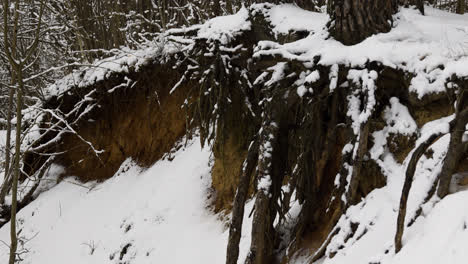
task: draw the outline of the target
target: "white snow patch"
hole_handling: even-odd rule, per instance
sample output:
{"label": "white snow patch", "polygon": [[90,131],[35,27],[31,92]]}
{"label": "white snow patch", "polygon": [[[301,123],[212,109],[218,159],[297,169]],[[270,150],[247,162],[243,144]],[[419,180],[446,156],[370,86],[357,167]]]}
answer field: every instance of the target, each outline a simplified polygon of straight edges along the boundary
{"label": "white snow patch", "polygon": [[[22,230],[21,236],[31,240],[24,246],[30,251],[22,256],[25,264],[57,264],[68,263],[73,264],[132,263],[224,263],[228,232],[220,216],[213,214],[208,208],[208,189],[210,185],[210,150],[200,148],[199,144],[192,144],[184,150],[177,151],[173,161],[160,161],[147,170],[143,170],[129,160],[125,161],[114,177],[102,183],[92,183],[82,184],[72,179],[67,179],[48,191],[41,194],[36,200],[19,212],[18,228]],[[246,216],[240,249],[240,263],[245,259],[250,241],[251,220]],[[7,263],[8,255],[8,247],[3,244],[0,248],[0,263]],[[9,242],[9,223],[0,230],[0,240]],[[246,215],[252,210],[253,200],[246,204]],[[125,246],[127,253],[122,253]]]}
{"label": "white snow patch", "polygon": [[270,10],[268,10],[268,18],[273,27],[273,31],[277,34],[287,34],[291,31],[308,31],[312,32],[321,30],[322,25],[324,20],[328,18],[326,14],[319,13],[307,11],[296,6],[291,4],[285,4],[281,5],[276,5],[272,6]]}
{"label": "white snow patch", "polygon": [[240,34],[244,31],[250,30],[251,26],[251,22],[248,20],[249,16],[249,12],[246,7],[242,7],[237,13],[233,15],[223,16],[217,17],[209,20],[199,28],[198,35],[199,38],[210,40],[214,39],[218,40],[223,44],[228,43],[231,39]]}

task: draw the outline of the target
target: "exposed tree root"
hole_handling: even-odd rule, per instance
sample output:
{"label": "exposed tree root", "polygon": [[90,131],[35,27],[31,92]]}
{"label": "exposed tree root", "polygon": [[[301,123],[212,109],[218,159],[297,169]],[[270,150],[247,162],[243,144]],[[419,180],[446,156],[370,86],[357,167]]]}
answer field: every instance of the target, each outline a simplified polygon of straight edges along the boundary
{"label": "exposed tree root", "polygon": [[237,264],[239,252],[239,244],[241,236],[242,230],[242,226],[244,214],[244,206],[248,195],[248,191],[251,179],[251,176],[254,170],[257,163],[259,151],[259,147],[258,140],[254,140],[251,144],[248,151],[247,157],[243,165],[241,172],[240,179],[236,194],[234,199],[234,203],[232,213],[232,218],[230,226],[228,243],[227,250],[226,264]]}
{"label": "exposed tree root", "polygon": [[452,177],[455,171],[458,166],[460,161],[464,155],[464,144],[462,140],[465,132],[465,128],[468,121],[468,107],[462,111],[458,113],[455,118],[451,123],[451,134],[449,146],[446,157],[445,157],[441,172],[438,177],[440,182],[437,194],[440,198],[444,198],[449,192],[449,188]]}
{"label": "exposed tree root", "polygon": [[[465,91],[461,90],[458,99],[455,119],[450,124],[450,141],[446,156],[445,156],[441,171],[438,176],[424,202],[427,202],[435,192],[437,186],[437,194],[439,198],[444,198],[449,192],[449,188],[452,177],[461,160],[464,156],[467,150],[468,143],[463,142],[463,136],[465,132],[465,128],[468,121],[468,108],[465,107],[467,97]],[[432,135],[421,144],[414,152],[408,165],[404,184],[400,201],[399,212],[397,220],[397,228],[394,241],[395,245],[395,252],[398,253],[402,247],[402,238],[404,230],[404,226],[407,206],[407,201],[418,161],[430,145],[432,145],[439,137],[441,133],[437,133]],[[411,220],[411,224],[415,219],[421,212],[421,209],[418,209],[417,214],[414,219]]]}
{"label": "exposed tree root", "polygon": [[245,264],[258,264],[269,263],[271,257],[273,252],[275,232],[273,226],[273,221],[276,214],[276,210],[271,204],[276,202],[277,195],[275,195],[274,189],[275,173],[273,163],[273,158],[278,147],[279,127],[279,123],[274,121],[278,120],[276,110],[269,113],[264,113],[262,128],[260,135],[260,148],[258,164],[258,179],[255,205],[255,209],[252,226],[252,237],[250,250]]}
{"label": "exposed tree root", "polygon": [[417,164],[422,155],[424,154],[428,147],[434,143],[439,137],[441,133],[437,133],[432,135],[417,147],[417,148],[413,153],[408,165],[406,172],[405,180],[400,201],[398,218],[397,221],[397,227],[396,234],[394,239],[395,245],[395,252],[398,253],[402,247],[402,239],[407,206],[407,201],[413,180],[414,174],[416,170]]}
{"label": "exposed tree root", "polygon": [[349,184],[349,189],[347,194],[347,198],[348,204],[353,204],[357,202],[357,191],[359,184],[362,168],[363,170],[363,164],[364,156],[367,151],[368,146],[369,128],[369,122],[365,122],[367,123],[362,124],[360,130],[359,139],[359,143],[357,151],[357,155],[353,161],[353,170],[351,180]]}

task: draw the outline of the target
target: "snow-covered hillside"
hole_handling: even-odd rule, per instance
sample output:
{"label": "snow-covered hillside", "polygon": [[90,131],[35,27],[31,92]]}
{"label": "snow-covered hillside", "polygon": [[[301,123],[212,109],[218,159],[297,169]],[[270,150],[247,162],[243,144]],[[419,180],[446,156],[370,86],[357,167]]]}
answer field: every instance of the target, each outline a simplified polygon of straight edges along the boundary
{"label": "snow-covered hillside", "polygon": [[[63,263],[77,264],[128,263],[222,263],[225,258],[225,249],[227,237],[226,222],[209,210],[210,182],[210,151],[200,148],[198,141],[194,141],[186,148],[178,151],[172,161],[165,160],[158,162],[150,168],[143,170],[129,160],[124,163],[114,177],[102,183],[93,183],[81,184],[73,179],[67,179],[43,194],[18,214],[19,229],[23,229],[20,236],[26,242],[20,250],[24,250],[23,263],[35,264],[40,263],[56,264]],[[7,245],[0,245],[0,263],[7,263],[9,253]],[[9,228],[7,224],[0,231],[0,240],[9,242]],[[245,239],[242,244],[244,256],[249,244],[249,239]],[[245,229],[245,233],[248,237],[249,230]]]}
{"label": "snow-covered hillside", "polygon": [[[127,160],[115,176],[105,182],[82,184],[70,178],[50,188],[19,213],[21,237],[26,243],[22,246],[24,263],[32,264],[41,263],[54,264],[151,263],[224,263],[227,240],[226,218],[213,214],[209,208],[210,200],[210,150],[200,148],[196,140],[187,147],[176,152],[172,161],[164,160],[145,170]],[[339,225],[346,227],[354,220],[362,223],[353,238],[347,241],[344,248],[332,259],[320,260],[318,263],[451,263],[465,263],[468,256],[464,246],[468,243],[468,191],[460,191],[437,203],[433,209],[429,210],[408,230],[401,253],[395,256],[391,253],[385,255],[386,250],[391,251],[396,220],[399,195],[404,173],[404,166],[395,166],[388,169],[389,186],[374,191],[361,203],[349,209]],[[448,140],[442,140],[435,152],[434,159],[425,159],[419,166],[419,175],[415,180],[415,185],[423,189],[429,177],[427,172],[436,168]],[[246,214],[241,245],[240,263],[245,259],[250,241],[250,220]],[[0,248],[0,262],[5,263],[8,257],[8,247],[3,244]],[[7,242],[9,238],[9,226],[5,225],[0,231],[0,240]],[[295,264],[309,263],[306,256],[297,260]],[[415,189],[411,198],[414,205],[419,198]],[[251,212],[252,201],[246,206],[246,212]],[[338,236],[333,240],[338,244],[343,237]],[[389,156],[386,163],[395,164]]]}

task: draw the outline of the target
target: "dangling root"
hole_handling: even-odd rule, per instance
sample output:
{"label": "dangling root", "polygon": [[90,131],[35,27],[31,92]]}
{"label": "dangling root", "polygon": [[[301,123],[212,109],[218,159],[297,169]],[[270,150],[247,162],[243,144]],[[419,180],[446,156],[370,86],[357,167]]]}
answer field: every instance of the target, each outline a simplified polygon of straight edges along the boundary
{"label": "dangling root", "polygon": [[234,200],[231,224],[230,223],[229,237],[227,251],[226,264],[237,264],[239,252],[239,244],[241,236],[242,230],[242,226],[244,214],[244,207],[247,197],[252,174],[258,160],[259,146],[258,140],[254,140],[251,144],[248,151],[247,157],[243,164],[243,167],[241,171],[240,179],[236,194]]}

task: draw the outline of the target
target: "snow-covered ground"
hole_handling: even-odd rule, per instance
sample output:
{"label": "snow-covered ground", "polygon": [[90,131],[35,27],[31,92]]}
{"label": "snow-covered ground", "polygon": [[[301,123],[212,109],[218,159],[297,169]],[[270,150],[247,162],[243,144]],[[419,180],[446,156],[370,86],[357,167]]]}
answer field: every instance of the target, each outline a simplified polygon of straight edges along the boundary
{"label": "snow-covered ground", "polygon": [[[38,264],[61,264],[146,263],[222,263],[225,259],[225,253],[228,231],[221,217],[212,213],[209,208],[210,166],[210,151],[201,149],[198,142],[194,142],[185,149],[177,152],[173,161],[160,161],[147,170],[143,170],[129,161],[124,162],[114,177],[102,183],[91,183],[82,185],[72,179],[66,180],[42,194],[18,214],[22,238],[29,241],[23,247],[30,252],[22,254],[23,263]],[[0,245],[0,263],[7,263],[9,248],[5,245]],[[0,229],[0,240],[9,243],[9,224]],[[241,258],[244,258],[251,239],[245,238],[242,242]],[[250,232],[250,221],[247,219],[244,235],[248,237]],[[251,209],[252,203],[249,203],[247,210]]]}
{"label": "snow-covered ground", "polygon": [[[19,224],[27,252],[21,255],[25,264],[50,264],[155,263],[224,263],[227,240],[226,219],[211,212],[209,208],[210,166],[210,150],[200,148],[198,142],[193,142],[188,147],[177,152],[173,161],[162,160],[145,171],[129,160],[124,162],[114,177],[102,183],[81,184],[73,179],[67,179],[43,193],[38,198],[19,213]],[[333,250],[335,245],[345,245],[333,259],[322,259],[318,263],[402,263],[466,263],[468,253],[465,248],[468,241],[468,191],[458,192],[437,203],[433,209],[429,208],[405,234],[403,250],[395,257],[392,246],[399,198],[405,165],[399,165],[388,155],[382,160],[388,166],[387,177],[390,183],[385,187],[374,191],[359,204],[350,208],[338,225],[346,228],[352,221],[361,223],[355,235],[345,243],[339,234],[328,247]],[[424,190],[428,188],[431,172],[440,169],[440,161],[444,154],[448,141],[446,136],[435,145],[433,159],[423,158],[419,165],[409,203],[408,215],[412,216]],[[250,242],[251,219],[245,215],[240,262],[245,258]],[[427,124],[423,131],[439,130],[450,118]],[[0,229],[0,240],[9,243],[9,224]],[[0,263],[6,263],[8,256],[8,247],[0,244]],[[246,212],[251,212],[252,201],[247,204]],[[296,264],[306,263],[307,258],[297,260]]]}

